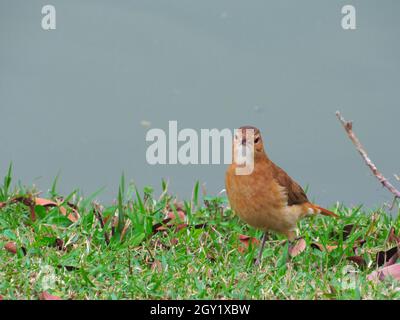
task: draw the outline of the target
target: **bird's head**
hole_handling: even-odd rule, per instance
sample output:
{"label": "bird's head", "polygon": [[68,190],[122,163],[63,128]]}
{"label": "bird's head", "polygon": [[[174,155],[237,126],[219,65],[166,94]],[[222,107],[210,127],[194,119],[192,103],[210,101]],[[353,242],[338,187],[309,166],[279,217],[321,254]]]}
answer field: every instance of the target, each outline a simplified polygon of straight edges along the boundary
{"label": "bird's head", "polygon": [[265,157],[265,153],[262,139],[260,131],[256,128],[252,126],[243,126],[236,130],[233,142],[233,148],[235,163],[239,165],[244,164],[246,156],[253,156],[253,159],[256,160],[262,157]]}

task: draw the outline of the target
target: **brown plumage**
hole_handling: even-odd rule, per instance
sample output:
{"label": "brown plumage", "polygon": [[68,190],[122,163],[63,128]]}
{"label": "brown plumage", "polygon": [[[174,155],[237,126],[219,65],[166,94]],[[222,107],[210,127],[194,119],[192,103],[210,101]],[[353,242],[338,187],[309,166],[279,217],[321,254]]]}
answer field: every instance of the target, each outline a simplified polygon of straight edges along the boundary
{"label": "brown plumage", "polygon": [[[266,237],[266,232],[270,230],[286,235],[291,242],[296,238],[296,228],[298,220],[306,216],[321,214],[337,217],[333,212],[310,203],[303,189],[282,169],[270,160],[264,150],[261,134],[257,128],[246,126],[239,129],[235,136],[233,144],[233,162],[226,171],[225,183],[230,205],[240,218],[250,225],[265,232],[258,260],[259,263]],[[246,165],[241,155],[244,148],[250,154],[253,147],[254,167],[252,173],[245,175],[239,175],[237,169]],[[254,133],[249,140],[249,132]]]}

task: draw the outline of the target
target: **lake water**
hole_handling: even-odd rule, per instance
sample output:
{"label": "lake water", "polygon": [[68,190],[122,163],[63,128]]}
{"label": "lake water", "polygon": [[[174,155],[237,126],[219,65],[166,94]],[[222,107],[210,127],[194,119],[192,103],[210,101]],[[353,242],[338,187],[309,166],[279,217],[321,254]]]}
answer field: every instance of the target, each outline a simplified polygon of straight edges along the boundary
{"label": "lake water", "polygon": [[[392,181],[394,173],[400,173],[400,152],[396,141],[400,114],[400,34],[400,1],[333,1],[323,0],[293,1],[238,0],[98,1],[50,1],[56,8],[56,30],[44,31],[41,26],[43,1],[6,0],[0,2],[0,172],[4,175],[11,160],[15,168],[15,178],[25,184],[36,184],[45,192],[60,171],[59,191],[68,193],[78,186],[87,195],[104,186],[105,190],[99,197],[106,202],[115,198],[121,173],[142,188],[148,184],[159,191],[162,177],[170,180],[170,190],[183,199],[190,197],[195,180],[205,183],[208,194],[215,194],[224,188],[224,173],[226,165],[167,165],[151,166],[146,161],[146,133],[149,127],[167,129],[169,120],[177,120],[179,129],[188,128],[236,128],[242,125],[254,125],[261,129],[269,156],[303,186],[309,185],[309,197],[323,205],[331,205],[338,201],[351,205],[377,206],[392,200],[392,196],[380,186],[351,144],[335,116],[335,111],[339,109],[346,118],[355,120],[354,129],[378,167]],[[342,7],[350,2],[356,8],[357,30],[344,30],[341,25]]]}

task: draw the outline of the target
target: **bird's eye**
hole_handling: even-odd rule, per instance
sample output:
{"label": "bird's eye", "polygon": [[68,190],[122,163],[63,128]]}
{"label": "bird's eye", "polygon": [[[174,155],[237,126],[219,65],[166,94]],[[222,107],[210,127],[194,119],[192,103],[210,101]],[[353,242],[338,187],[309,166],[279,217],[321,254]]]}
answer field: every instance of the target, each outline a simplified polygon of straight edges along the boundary
{"label": "bird's eye", "polygon": [[257,143],[259,142],[260,138],[258,137],[256,138],[255,138],[254,142]]}
{"label": "bird's eye", "polygon": [[237,141],[238,137],[236,134],[234,137]]}

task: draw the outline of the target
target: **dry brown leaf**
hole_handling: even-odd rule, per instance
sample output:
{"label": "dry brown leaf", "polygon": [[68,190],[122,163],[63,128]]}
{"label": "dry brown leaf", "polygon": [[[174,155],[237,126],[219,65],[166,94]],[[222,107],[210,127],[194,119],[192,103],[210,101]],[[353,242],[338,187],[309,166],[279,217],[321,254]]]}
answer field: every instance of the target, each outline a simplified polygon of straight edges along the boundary
{"label": "dry brown leaf", "polygon": [[379,268],[387,263],[394,257],[394,261],[392,264],[395,262],[396,262],[398,255],[398,248],[397,246],[385,251],[379,251],[376,255],[376,263]]}
{"label": "dry brown leaf", "polygon": [[343,227],[343,240],[345,240],[349,237],[352,232],[354,228],[354,225],[352,224],[348,224]]}
{"label": "dry brown leaf", "polygon": [[250,242],[254,244],[259,244],[260,241],[257,239],[256,238],[245,235],[241,235],[243,234],[239,235],[239,238],[240,242],[241,242],[247,246],[248,246]]}
{"label": "dry brown leaf", "polygon": [[384,267],[389,266],[395,264],[400,257],[400,253],[398,250],[384,265]]}
{"label": "dry brown leaf", "polygon": [[39,205],[45,207],[58,207],[62,215],[67,216],[68,219],[72,222],[76,222],[79,218],[79,214],[77,210],[73,207],[70,208],[72,212],[68,214],[68,212],[66,208],[62,206],[61,207],[62,202],[58,203],[54,201],[48,199],[42,198],[35,198],[35,205]]}
{"label": "dry brown leaf", "polygon": [[303,238],[299,238],[295,245],[289,247],[289,254],[291,257],[295,257],[301,253],[306,249],[306,242]]}
{"label": "dry brown leaf", "polygon": [[365,260],[362,256],[350,256],[346,258],[348,260],[353,262],[359,266],[361,268],[363,268],[367,266],[367,264]]}
{"label": "dry brown leaf", "polygon": [[64,251],[68,248],[64,247],[64,241],[62,239],[58,238],[56,238],[55,243],[56,248],[61,251]]}
{"label": "dry brown leaf", "polygon": [[388,239],[389,242],[394,243],[398,246],[400,246],[400,236],[397,236],[395,230],[393,226],[390,230],[389,234]]}
{"label": "dry brown leaf", "polygon": [[128,229],[131,224],[131,220],[127,220],[124,226],[122,232],[121,230],[120,241],[122,241],[125,236],[126,233]]}
{"label": "dry brown leaf", "polygon": [[34,221],[36,220],[35,206],[52,207],[59,207],[60,213],[67,217],[71,222],[76,222],[80,216],[78,212],[74,207],[74,205],[70,205],[71,211],[72,212],[68,214],[67,208],[61,206],[63,202],[56,202],[48,199],[29,196],[20,196],[12,199],[8,202],[1,203],[2,206],[7,206],[5,205],[20,202],[29,207],[31,219]]}
{"label": "dry brown leaf", "polygon": [[253,237],[252,237],[245,235],[241,235],[243,234],[239,235],[239,240],[241,244],[238,248],[238,251],[241,253],[245,253],[251,242],[252,246],[257,245],[261,242],[259,240]]}
{"label": "dry brown leaf", "polygon": [[179,231],[187,227],[188,225],[185,223],[181,224],[180,224],[176,226],[176,231]]}
{"label": "dry brown leaf", "polygon": [[157,233],[158,231],[162,231],[167,229],[166,225],[170,220],[171,222],[171,218],[167,218],[162,221],[162,222],[154,224],[152,228],[153,232],[153,233]]}
{"label": "dry brown leaf", "polygon": [[58,206],[57,203],[51,200],[42,198],[35,198],[35,204],[38,205],[46,207],[47,206]]}
{"label": "dry brown leaf", "polygon": [[331,252],[339,247],[336,245],[327,245],[325,246],[319,243],[315,242],[314,241],[311,245],[312,248],[315,248],[321,251],[324,251]]}
{"label": "dry brown leaf", "polygon": [[11,253],[16,254],[17,252],[17,247],[15,242],[7,242],[4,246],[5,249]]}

